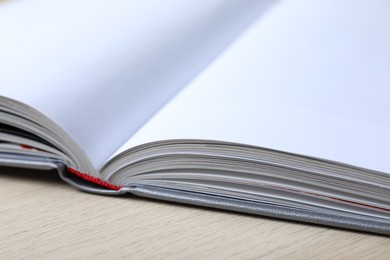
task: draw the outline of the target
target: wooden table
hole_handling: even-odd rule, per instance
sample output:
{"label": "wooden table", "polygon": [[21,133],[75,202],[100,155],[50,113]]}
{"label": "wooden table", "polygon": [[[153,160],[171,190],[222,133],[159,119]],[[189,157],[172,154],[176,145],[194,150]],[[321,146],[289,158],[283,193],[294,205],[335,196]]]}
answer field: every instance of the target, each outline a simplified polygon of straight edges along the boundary
{"label": "wooden table", "polygon": [[130,258],[184,258],[189,259],[218,258],[250,259],[263,257],[278,259],[284,257],[296,259],[331,258],[371,258],[390,259],[390,238],[361,233],[258,217],[248,215],[181,205],[131,197],[110,197],[87,194],[76,190],[61,181],[54,172],[24,171],[0,167],[0,214],[1,218],[0,237],[0,259],[31,258],[65,259],[82,258],[104,259],[125,257]]}

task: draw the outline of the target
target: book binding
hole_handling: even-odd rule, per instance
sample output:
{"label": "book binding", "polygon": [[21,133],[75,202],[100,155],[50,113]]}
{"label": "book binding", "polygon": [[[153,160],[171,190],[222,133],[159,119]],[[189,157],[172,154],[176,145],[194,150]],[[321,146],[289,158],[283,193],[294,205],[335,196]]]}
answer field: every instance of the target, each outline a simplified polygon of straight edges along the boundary
{"label": "book binding", "polygon": [[179,190],[162,188],[153,186],[135,184],[130,186],[117,188],[120,186],[112,185],[116,188],[107,185],[103,185],[99,182],[92,182],[82,176],[71,171],[63,164],[50,160],[35,160],[26,161],[27,158],[22,158],[19,156],[0,157],[0,165],[11,167],[21,167],[48,170],[56,169],[61,179],[70,185],[80,190],[96,194],[107,195],[122,195],[129,193],[136,196],[178,203],[183,203],[197,206],[213,208],[268,217],[275,218],[279,218],[287,220],[335,227],[385,235],[390,235],[390,223],[379,221],[362,219],[355,217],[346,217],[329,214],[320,213],[315,211],[299,209],[290,207],[250,201],[219,196]]}

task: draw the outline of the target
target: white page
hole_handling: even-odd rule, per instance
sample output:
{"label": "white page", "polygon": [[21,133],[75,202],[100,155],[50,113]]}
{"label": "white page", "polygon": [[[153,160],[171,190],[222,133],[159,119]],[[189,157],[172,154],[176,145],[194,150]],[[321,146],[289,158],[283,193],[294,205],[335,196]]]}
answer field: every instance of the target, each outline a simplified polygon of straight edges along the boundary
{"label": "white page", "polygon": [[189,1],[172,0],[160,1],[149,0],[89,1],[84,0],[74,1],[29,0],[4,4],[0,10],[0,94],[26,103],[47,115],[63,128],[86,152],[96,167],[100,168],[107,159],[157,110],[201,70],[237,36],[248,24],[254,20],[270,1],[266,0],[239,1],[235,0]]}
{"label": "white page", "polygon": [[338,161],[390,173],[390,72],[390,1],[281,1],[255,24],[200,76],[170,102],[122,147],[121,151],[142,143],[160,140],[185,138],[221,140],[248,144]]}

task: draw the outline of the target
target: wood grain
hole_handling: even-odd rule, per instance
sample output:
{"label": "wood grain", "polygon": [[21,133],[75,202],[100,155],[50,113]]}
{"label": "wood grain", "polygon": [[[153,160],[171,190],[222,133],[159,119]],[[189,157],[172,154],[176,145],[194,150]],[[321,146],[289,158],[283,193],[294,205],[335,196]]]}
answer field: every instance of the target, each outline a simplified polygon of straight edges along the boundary
{"label": "wood grain", "polygon": [[63,259],[86,258],[102,259],[123,257],[140,259],[151,258],[193,259],[206,258],[256,259],[260,258],[275,259],[285,258],[294,259],[311,259],[315,258],[330,259],[363,258],[390,259],[390,239],[386,237],[316,226],[307,225],[228,212],[140,199],[133,197],[110,197],[87,194],[76,190],[66,185],[57,177],[55,172],[41,172],[0,168],[0,215],[1,219],[0,234],[0,259],[50,259],[59,258]]}

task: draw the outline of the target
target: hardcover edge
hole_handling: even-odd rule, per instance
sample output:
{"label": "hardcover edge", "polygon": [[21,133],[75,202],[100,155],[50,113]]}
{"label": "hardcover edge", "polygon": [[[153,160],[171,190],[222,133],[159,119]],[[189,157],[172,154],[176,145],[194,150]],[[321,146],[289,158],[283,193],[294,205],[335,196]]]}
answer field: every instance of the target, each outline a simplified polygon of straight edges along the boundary
{"label": "hardcover edge", "polygon": [[153,186],[141,185],[134,185],[117,189],[113,189],[99,185],[79,176],[74,173],[70,172],[64,164],[48,160],[36,161],[17,158],[3,158],[0,158],[0,165],[11,167],[40,169],[43,170],[57,170],[61,179],[73,187],[86,192],[104,195],[122,195],[128,193],[133,195],[151,199],[155,199],[172,202],[225,210],[268,217],[313,224],[354,230],[385,235],[390,236],[390,223],[377,221],[364,220],[357,218],[344,217],[287,207],[249,201],[186,191],[162,188]]}
{"label": "hardcover edge", "polygon": [[82,183],[75,182],[71,183],[68,182],[70,176],[62,172],[62,178],[74,187],[90,192],[108,195],[118,195],[128,193],[137,196],[146,198],[166,201],[184,204],[237,212],[249,214],[300,222],[333,227],[360,231],[385,235],[390,235],[390,223],[377,221],[373,221],[356,218],[338,216],[283,206],[274,205],[266,203],[253,202],[239,199],[230,198],[219,196],[179,190],[163,188],[152,186],[135,184],[115,191],[91,190]]}
{"label": "hardcover edge", "polygon": [[357,218],[344,217],[293,208],[263,203],[254,202],[243,200],[224,197],[193,192],[182,191],[142,185],[143,186],[135,186],[130,192],[135,195],[148,198],[187,204],[204,207],[208,207],[225,210],[262,216],[300,222],[346,229],[350,229],[360,231],[385,235],[390,235],[390,223],[376,221],[364,220]]}

